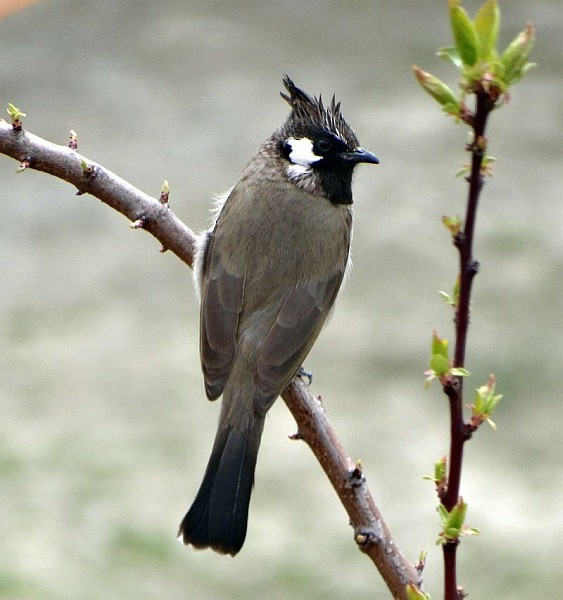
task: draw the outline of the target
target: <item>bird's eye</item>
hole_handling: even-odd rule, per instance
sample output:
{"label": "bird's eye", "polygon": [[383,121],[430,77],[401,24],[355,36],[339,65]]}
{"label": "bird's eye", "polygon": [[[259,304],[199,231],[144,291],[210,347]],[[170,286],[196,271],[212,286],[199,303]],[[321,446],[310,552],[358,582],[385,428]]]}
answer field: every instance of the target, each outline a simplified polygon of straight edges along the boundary
{"label": "bird's eye", "polygon": [[317,147],[319,151],[324,153],[328,152],[331,149],[332,145],[332,141],[328,138],[323,138],[325,137],[321,138],[317,141]]}

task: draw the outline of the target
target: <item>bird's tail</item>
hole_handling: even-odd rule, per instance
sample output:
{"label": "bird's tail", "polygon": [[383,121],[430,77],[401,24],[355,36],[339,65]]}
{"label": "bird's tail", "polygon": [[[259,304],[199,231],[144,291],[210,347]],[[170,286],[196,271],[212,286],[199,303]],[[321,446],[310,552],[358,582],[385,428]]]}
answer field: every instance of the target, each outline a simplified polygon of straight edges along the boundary
{"label": "bird's tail", "polygon": [[220,553],[234,555],[242,548],[246,535],[249,505],[260,441],[264,424],[264,417],[255,414],[254,422],[246,429],[238,431],[232,427],[219,427],[205,474],[196,498],[181,523],[178,534],[185,544],[190,544],[196,548],[211,548]]}

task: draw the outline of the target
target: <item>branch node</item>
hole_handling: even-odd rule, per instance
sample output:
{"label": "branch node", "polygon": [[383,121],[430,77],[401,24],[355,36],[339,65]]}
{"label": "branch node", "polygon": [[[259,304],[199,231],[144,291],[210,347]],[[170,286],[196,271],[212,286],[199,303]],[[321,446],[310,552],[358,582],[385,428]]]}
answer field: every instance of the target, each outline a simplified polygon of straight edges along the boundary
{"label": "branch node", "polygon": [[11,103],[8,103],[7,113],[8,113],[11,119],[12,128],[13,132],[17,133],[21,133],[23,130],[23,123],[22,118],[27,116],[25,112],[22,111]]}
{"label": "branch node", "polygon": [[297,431],[297,432],[288,436],[288,440],[289,439],[293,441],[300,441],[304,439],[304,438],[300,431]]}
{"label": "branch node", "polygon": [[68,147],[73,150],[75,151],[78,149],[77,138],[77,132],[71,129],[70,131]]}
{"label": "branch node", "polygon": [[428,552],[426,551],[421,551],[418,561],[414,566],[415,570],[419,573],[419,582],[410,581],[415,585],[420,585],[422,575],[426,565],[426,559]]}
{"label": "branch node", "polygon": [[454,245],[458,250],[462,249],[466,241],[466,237],[464,232],[462,231],[458,231],[454,237],[453,235],[453,241]]}
{"label": "branch node", "polygon": [[468,592],[466,592],[462,586],[458,586],[457,588],[457,592],[458,600],[462,600],[468,596],[469,595]]}
{"label": "branch node", "polygon": [[20,173],[24,171],[30,167],[31,159],[29,156],[24,159],[16,169],[16,173]]}
{"label": "branch node", "polygon": [[472,277],[476,275],[479,271],[480,265],[478,261],[476,260],[472,260],[468,265],[468,274]]}
{"label": "branch node", "polygon": [[96,167],[92,164],[90,164],[83,159],[81,159],[80,164],[83,174],[86,179],[93,179],[96,175]]}
{"label": "branch node", "polygon": [[472,142],[466,145],[466,150],[472,153],[482,157],[485,153],[487,148],[487,138],[482,135],[478,135]]}
{"label": "branch node", "polygon": [[142,214],[134,221],[129,224],[130,228],[135,229],[143,229],[145,225],[146,221],[146,215]]}
{"label": "branch node", "polygon": [[481,424],[476,424],[476,422],[472,419],[471,418],[470,422],[466,423],[463,428],[463,441],[465,441],[469,440],[472,436],[473,432],[477,430],[480,425]]}
{"label": "branch node", "polygon": [[355,468],[349,471],[349,476],[346,486],[351,489],[354,489],[359,487],[365,482],[365,478],[363,474],[363,463],[361,459],[358,459],[355,464]]}
{"label": "branch node", "polygon": [[160,203],[163,205],[168,207],[169,203],[169,185],[167,180],[164,180],[159,198]]}
{"label": "branch node", "polygon": [[354,539],[357,545],[363,550],[368,548],[373,545],[379,544],[381,540],[381,536],[373,529],[368,529],[363,528],[355,530],[354,535]]}
{"label": "branch node", "polygon": [[460,389],[460,382],[459,377],[450,375],[441,378],[440,383],[442,384],[445,395],[452,401],[456,401],[459,399]]}

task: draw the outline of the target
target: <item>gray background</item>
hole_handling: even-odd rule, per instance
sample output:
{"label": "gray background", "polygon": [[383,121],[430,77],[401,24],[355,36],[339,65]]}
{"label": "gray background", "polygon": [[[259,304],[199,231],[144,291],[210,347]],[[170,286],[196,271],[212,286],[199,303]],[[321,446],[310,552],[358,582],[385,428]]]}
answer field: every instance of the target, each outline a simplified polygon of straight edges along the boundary
{"label": "gray background", "polygon": [[[196,231],[206,227],[211,197],[230,186],[259,145],[284,119],[288,109],[278,96],[284,72],[311,93],[336,94],[364,146],[380,156],[380,166],[359,168],[355,183],[354,269],[327,327],[305,365],[314,372],[313,393],[322,394],[329,416],[350,456],[363,459],[370,487],[404,553],[414,562],[422,548],[430,550],[425,580],[435,599],[441,596],[441,552],[434,544],[439,528],[433,485],[420,479],[447,450],[447,403],[437,387],[422,391],[432,328],[452,338],[451,310],[438,298],[438,289],[451,290],[458,260],[439,217],[463,211],[465,183],[453,175],[467,159],[465,126],[454,126],[416,85],[410,69],[414,62],[455,84],[455,71],[433,53],[451,42],[445,2],[216,2],[47,0],[0,21],[0,105],[12,102],[27,112],[27,129],[64,145],[71,127],[79,132],[79,151],[156,196],[165,177],[170,182],[172,209]],[[375,569],[355,548],[345,514],[305,445],[286,439],[296,428],[282,401],[270,412],[259,460],[246,546],[235,560],[185,548],[175,541],[176,527],[198,488],[213,438],[218,406],[205,401],[197,354],[197,307],[188,270],[171,254],[160,255],[158,243],[90,196],[77,197],[69,185],[36,172],[15,175],[16,162],[1,156],[0,286],[0,597],[33,599],[118,598],[387,598]],[[459,552],[459,577],[474,599],[549,599],[561,591],[562,513],[560,382],[563,318],[562,123],[561,83],[563,6],[559,0],[531,2],[503,1],[502,47],[530,20],[539,28],[534,59],[541,65],[513,90],[510,105],[491,116],[490,152],[499,159],[485,189],[477,226],[476,255],[483,267],[475,282],[467,367],[472,373],[467,390],[480,386],[492,370],[505,397],[496,413],[497,433],[484,426],[467,446],[461,492],[469,504],[468,523],[481,529],[481,537],[464,540]],[[472,15],[481,3],[466,1]]]}

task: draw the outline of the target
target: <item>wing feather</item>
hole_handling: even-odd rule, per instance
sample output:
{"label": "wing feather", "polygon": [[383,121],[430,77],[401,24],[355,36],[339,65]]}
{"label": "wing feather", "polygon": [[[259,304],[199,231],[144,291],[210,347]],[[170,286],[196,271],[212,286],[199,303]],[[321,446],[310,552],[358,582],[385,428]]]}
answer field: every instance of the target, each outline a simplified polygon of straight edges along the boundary
{"label": "wing feather", "polygon": [[265,402],[273,395],[277,396],[301,366],[303,360],[311,348],[330,312],[343,277],[343,271],[337,271],[327,280],[300,282],[292,287],[272,327],[260,349],[257,362],[257,383]]}
{"label": "wing feather", "polygon": [[220,396],[231,371],[235,354],[236,340],[239,318],[242,308],[244,285],[244,277],[228,273],[225,269],[219,256],[212,256],[204,278],[200,318],[200,352],[206,392],[209,399],[215,399]]}

